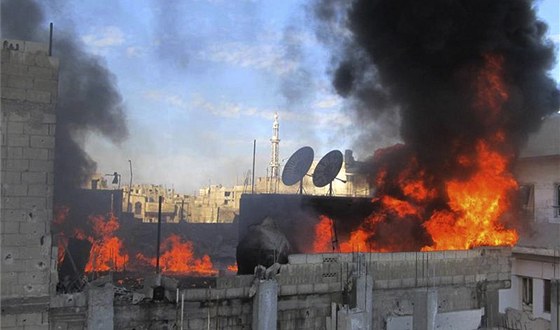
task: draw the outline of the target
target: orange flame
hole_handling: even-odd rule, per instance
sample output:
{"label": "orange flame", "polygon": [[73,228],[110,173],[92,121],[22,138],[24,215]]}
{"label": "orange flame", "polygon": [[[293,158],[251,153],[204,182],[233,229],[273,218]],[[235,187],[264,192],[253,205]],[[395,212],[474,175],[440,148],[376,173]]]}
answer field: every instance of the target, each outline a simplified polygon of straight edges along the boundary
{"label": "orange flame", "polygon": [[92,245],[90,253],[90,257],[85,269],[86,272],[100,272],[114,270],[118,270],[119,264],[123,267],[129,260],[128,254],[124,250],[123,244],[120,238],[116,236],[115,232],[120,227],[117,218],[111,213],[107,220],[102,216],[91,216],[89,220],[94,232],[94,237],[88,237]]}
{"label": "orange flame", "polygon": [[[460,177],[440,178],[429,177],[413,152],[402,144],[376,151],[373,159],[377,167],[375,180],[377,195],[371,202],[379,205],[378,209],[361,223],[359,227],[350,233],[348,240],[340,244],[340,250],[344,252],[357,251],[401,251],[412,248],[425,250],[464,249],[485,245],[498,246],[515,244],[518,239],[517,231],[504,227],[500,220],[510,208],[509,199],[518,186],[509,169],[513,158],[509,141],[500,121],[504,103],[510,98],[503,77],[503,57],[495,54],[483,55],[484,63],[474,82],[474,97],[473,108],[486,131],[485,137],[475,141],[474,149],[469,153],[462,153],[454,159],[444,159],[458,172],[463,171]],[[327,223],[322,216],[315,228],[314,252],[324,252],[328,236]],[[399,236],[405,230],[425,231],[426,237],[420,237],[420,245],[407,245]],[[394,157],[405,166],[401,169],[384,166],[382,160]],[[456,151],[462,146],[472,145],[473,141],[463,141],[459,139],[451,142]]]}
{"label": "orange flame", "polygon": [[517,242],[518,236],[515,230],[507,230],[497,221],[509,208],[507,194],[512,190],[517,188],[517,183],[511,174],[506,171],[507,161],[504,157],[495,151],[490,150],[488,144],[481,140],[477,148],[477,158],[472,160],[479,165],[479,169],[472,177],[465,181],[453,180],[448,182],[446,188],[449,199],[449,205],[452,211],[443,211],[435,212],[432,216],[424,225],[434,241],[434,245],[425,249],[429,250],[436,249],[467,249],[474,246],[489,245],[512,245]]}
{"label": "orange flame", "polygon": [[235,264],[229,265],[227,266],[227,270],[231,272],[237,273],[238,271],[238,266],[236,262]]}
{"label": "orange flame", "polygon": [[321,215],[319,219],[320,219],[319,223],[315,226],[314,231],[315,235],[315,239],[313,243],[313,251],[318,252],[326,252],[332,249],[332,243],[333,239],[332,230],[332,220],[326,216]]}
{"label": "orange flame", "polygon": [[[201,258],[195,258],[192,242],[185,241],[178,235],[172,234],[161,243],[160,248],[163,252],[160,256],[160,267],[163,273],[170,274],[178,274],[204,276],[214,276],[217,272],[213,267],[212,261],[208,255],[205,255]],[[157,262],[156,258],[148,258],[139,253],[136,259],[146,261],[155,267]]]}

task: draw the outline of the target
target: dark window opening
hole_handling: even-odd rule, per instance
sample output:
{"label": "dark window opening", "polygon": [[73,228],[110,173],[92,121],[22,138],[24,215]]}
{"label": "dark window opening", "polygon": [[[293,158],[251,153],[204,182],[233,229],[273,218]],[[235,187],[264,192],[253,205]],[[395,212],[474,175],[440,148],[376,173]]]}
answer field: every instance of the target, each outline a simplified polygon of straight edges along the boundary
{"label": "dark window opening", "polygon": [[544,292],[543,297],[544,295],[543,310],[544,312],[549,313],[551,312],[551,280],[544,280]]}
{"label": "dark window opening", "polygon": [[134,206],[134,214],[139,215],[142,213],[142,203],[140,202],[136,202]]}
{"label": "dark window opening", "polygon": [[522,300],[523,306],[528,306],[526,307],[532,306],[533,302],[533,283],[532,278],[522,277]]}

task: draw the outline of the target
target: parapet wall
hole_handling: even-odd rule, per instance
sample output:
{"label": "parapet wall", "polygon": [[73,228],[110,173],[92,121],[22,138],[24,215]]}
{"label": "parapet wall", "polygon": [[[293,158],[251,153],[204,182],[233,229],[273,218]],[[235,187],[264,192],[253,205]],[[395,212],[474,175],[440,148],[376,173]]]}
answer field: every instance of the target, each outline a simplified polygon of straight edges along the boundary
{"label": "parapet wall", "polygon": [[[385,329],[391,318],[412,315],[415,295],[418,291],[436,290],[438,294],[437,313],[485,309],[489,311],[493,297],[497,297],[497,289],[510,287],[509,277],[511,268],[511,248],[481,248],[476,250],[435,252],[296,255],[289,256],[289,264],[281,266],[275,279],[279,285],[277,309],[278,329],[325,329],[332,315],[337,312],[337,305],[346,304],[352,306],[356,295],[352,280],[358,273],[365,274],[373,279],[371,287],[364,289],[373,293],[372,329]],[[147,299],[140,302],[132,298],[116,297],[114,303],[114,327],[120,329],[171,327],[180,327],[182,315],[184,329],[218,328],[223,329],[251,329],[253,300],[249,294],[258,287],[259,280],[250,275],[217,277],[216,287],[199,289],[180,288],[179,292],[184,296],[183,312],[181,314],[181,298],[176,304],[175,288],[168,288],[169,302],[154,303]],[[54,324],[59,325],[64,321],[57,316],[71,319],[68,314],[78,300],[73,298],[72,305],[51,310]],[[81,310],[88,309],[81,305]]]}

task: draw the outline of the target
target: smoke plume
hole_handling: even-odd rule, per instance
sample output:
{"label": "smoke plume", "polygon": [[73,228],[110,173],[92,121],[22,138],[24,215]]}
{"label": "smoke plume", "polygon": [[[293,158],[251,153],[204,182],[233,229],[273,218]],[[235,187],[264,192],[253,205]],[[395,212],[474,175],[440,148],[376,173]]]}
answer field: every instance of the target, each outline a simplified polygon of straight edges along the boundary
{"label": "smoke plume", "polygon": [[[126,125],[122,99],[116,86],[115,77],[105,66],[101,59],[85,52],[84,46],[73,31],[67,28],[62,31],[57,30],[55,24],[53,43],[53,56],[60,59],[59,84],[59,94],[56,107],[57,121],[55,144],[55,202],[72,188],[77,188],[88,180],[96,170],[96,164],[83,149],[86,133],[91,132],[99,133],[116,143],[127,137],[128,133]],[[48,43],[48,26],[44,19],[44,13],[38,2],[31,0],[2,0],[2,37]]]}
{"label": "smoke plume", "polygon": [[[320,36],[344,50],[336,49],[333,54],[337,64],[333,76],[333,84],[339,94],[356,102],[360,120],[375,121],[381,114],[399,112],[401,118],[400,133],[403,140],[424,158],[437,163],[444,157],[450,157],[449,142],[459,137],[469,145],[489,130],[484,121],[477,120],[471,108],[473,93],[470,85],[477,70],[483,63],[485,54],[493,53],[503,57],[506,83],[511,94],[500,122],[506,129],[516,147],[520,146],[529,133],[537,129],[542,117],[559,110],[559,93],[552,79],[546,75],[554,62],[553,44],[545,39],[546,25],[536,17],[530,1],[522,0],[486,1],[482,0],[426,1],[402,0],[354,1],[350,7],[331,0],[318,2],[315,12],[322,22]],[[346,29],[348,34],[339,33],[341,41],[335,42],[324,35],[324,31],[342,31]],[[333,11],[341,8],[348,8],[345,16]]]}
{"label": "smoke plume", "polygon": [[[530,0],[435,0],[427,1],[405,0],[357,0],[349,4],[335,0],[325,0],[317,2],[314,11],[318,19],[319,37],[333,49],[332,83],[339,94],[349,100],[360,123],[355,127],[376,127],[365,123],[375,123],[384,118],[401,118],[390,122],[398,123],[403,144],[376,151],[370,162],[369,172],[381,210],[365,220],[359,229],[368,235],[368,242],[378,249],[392,249],[380,237],[415,242],[417,248],[440,249],[460,249],[483,245],[511,245],[517,241],[517,233],[509,227],[516,222],[514,196],[518,186],[510,169],[528,135],[538,129],[543,117],[558,111],[560,104],[560,94],[554,82],[547,74],[554,62],[554,45],[544,37],[548,26],[537,18]],[[412,221],[421,226],[408,230],[402,224]],[[367,145],[371,141],[358,141]],[[429,235],[418,235],[419,231]]]}

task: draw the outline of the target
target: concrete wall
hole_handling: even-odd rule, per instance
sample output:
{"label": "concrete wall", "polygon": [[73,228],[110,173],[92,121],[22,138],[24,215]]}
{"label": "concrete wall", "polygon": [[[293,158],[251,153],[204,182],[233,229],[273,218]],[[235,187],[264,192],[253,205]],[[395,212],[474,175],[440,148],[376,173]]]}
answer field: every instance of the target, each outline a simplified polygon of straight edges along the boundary
{"label": "concrete wall", "polygon": [[542,222],[560,222],[560,218],[558,208],[556,208],[558,195],[557,188],[560,183],[560,155],[537,158],[522,159],[516,164],[515,173],[520,185],[533,185],[533,198],[534,208],[529,216],[529,221]]}
{"label": "concrete wall", "polygon": [[[420,290],[436,290],[438,294],[437,311],[441,324],[447,324],[453,319],[468,319],[470,323],[481,324],[481,308],[488,316],[490,309],[484,309],[492,292],[509,287],[511,253],[509,249],[488,248],[466,251],[425,252],[411,253],[379,253],[363,254],[363,265],[358,267],[355,261],[356,255],[348,254],[337,254],[291,255],[287,265],[282,265],[276,279],[278,284],[277,329],[326,329],[334,310],[333,305],[347,304],[352,308],[361,304],[355,301],[363,296],[363,292],[352,293],[352,279],[357,273],[373,277],[365,289],[373,294],[372,329],[387,329],[387,325],[397,321],[394,317],[411,316],[413,312],[414,293]],[[205,329],[209,326],[213,329],[251,329],[254,299],[250,296],[254,280],[252,274],[217,278],[216,287],[197,289],[183,288],[180,292],[184,294],[184,307],[181,315],[181,303],[176,304],[174,299],[175,289],[169,291],[172,295],[170,302],[135,301],[131,294],[116,294],[114,304],[114,329],[148,329],[180,328],[182,314],[183,329]],[[65,330],[65,318],[77,325],[84,310],[83,304],[76,305],[79,299],[74,298],[70,303],[51,309],[52,323]],[[72,319],[68,314],[69,308],[79,308],[79,313]]]}
{"label": "concrete wall", "polygon": [[52,257],[50,227],[53,215],[53,178],[55,131],[55,105],[58,92],[58,60],[47,55],[47,45],[13,40],[2,40],[1,59],[2,63],[1,82],[2,133],[1,152],[1,262],[2,328],[48,328],[48,309],[49,295],[57,281]]}

